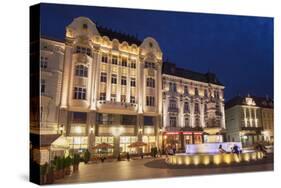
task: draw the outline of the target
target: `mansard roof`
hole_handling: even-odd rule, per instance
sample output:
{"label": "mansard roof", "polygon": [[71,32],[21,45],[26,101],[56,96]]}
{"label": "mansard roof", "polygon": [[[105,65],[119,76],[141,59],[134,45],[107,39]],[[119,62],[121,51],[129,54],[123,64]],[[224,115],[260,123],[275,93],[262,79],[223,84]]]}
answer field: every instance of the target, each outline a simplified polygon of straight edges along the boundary
{"label": "mansard roof", "polygon": [[168,62],[164,62],[162,68],[162,73],[165,74],[171,75],[184,78],[201,82],[209,83],[218,85],[223,86],[223,84],[219,81],[214,73],[210,73],[210,72],[203,74],[205,73],[201,73],[193,71],[183,68],[176,67],[176,64]]}
{"label": "mansard roof", "polygon": [[234,106],[239,105],[247,105],[246,100],[246,98],[252,98],[255,103],[255,106],[263,108],[272,108],[274,107],[274,103],[272,98],[268,97],[252,96],[236,96],[226,102],[225,105],[225,109],[228,109]]}
{"label": "mansard roof", "polygon": [[109,40],[117,39],[120,43],[125,42],[126,42],[130,45],[135,44],[138,46],[141,45],[142,41],[140,40],[135,36],[128,34],[112,30],[112,29],[101,26],[97,26],[97,28],[101,36],[107,36],[111,39]]}

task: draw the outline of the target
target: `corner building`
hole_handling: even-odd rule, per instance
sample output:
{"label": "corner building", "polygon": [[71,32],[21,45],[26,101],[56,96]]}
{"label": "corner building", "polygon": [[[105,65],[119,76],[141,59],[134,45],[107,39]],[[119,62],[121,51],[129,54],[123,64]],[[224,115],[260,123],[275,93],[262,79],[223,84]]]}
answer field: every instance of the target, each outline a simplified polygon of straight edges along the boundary
{"label": "corner building", "polygon": [[142,42],[135,37],[117,32],[97,25],[85,17],[79,17],[66,27],[65,40],[57,40],[42,36],[40,41],[41,85],[41,124],[36,127],[42,134],[63,135],[51,144],[51,154],[62,148],[66,145],[70,152],[75,152],[87,149],[94,153],[93,147],[101,143],[107,143],[114,146],[109,152],[115,156],[122,152],[136,152],[135,148],[127,147],[133,142],[142,141],[148,144],[143,148],[145,153],[150,151],[151,147],[156,146],[163,149],[170,144],[176,145],[178,150],[183,150],[185,144],[194,144],[206,142],[217,142],[223,140],[223,132],[225,128],[224,117],[224,99],[223,94],[224,86],[219,82],[214,74],[210,73],[203,74],[178,68],[174,64],[162,62],[162,52],[156,40],[148,36]]}
{"label": "corner building", "polygon": [[225,124],[224,101],[224,86],[220,83],[215,74],[209,72],[205,74],[200,73],[177,67],[175,64],[167,62],[163,64],[162,80],[163,84],[163,123],[164,129],[162,142],[164,147],[170,146],[175,147],[177,151],[185,151],[185,144],[196,144],[216,142],[223,142],[225,135]]}
{"label": "corner building", "polygon": [[152,146],[157,146],[158,134],[161,121],[161,80],[162,52],[156,40],[150,37],[144,39],[144,41],[139,41],[134,37],[114,32],[106,28],[98,27],[89,19],[84,17],[80,17],[75,19],[66,29],[66,37],[64,67],[61,102],[60,107],[59,125],[63,127],[71,148],[75,150],[80,149],[91,148],[100,143],[109,143],[115,147],[111,150],[115,156],[120,152],[130,151],[134,153],[134,149],[127,146],[136,141],[143,141],[149,143],[144,150],[148,152]]}

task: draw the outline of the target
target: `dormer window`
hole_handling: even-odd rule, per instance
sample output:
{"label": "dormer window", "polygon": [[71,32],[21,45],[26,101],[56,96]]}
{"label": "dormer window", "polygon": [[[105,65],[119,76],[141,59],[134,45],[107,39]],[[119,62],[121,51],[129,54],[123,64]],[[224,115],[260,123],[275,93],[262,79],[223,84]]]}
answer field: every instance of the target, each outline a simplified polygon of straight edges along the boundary
{"label": "dormer window", "polygon": [[88,29],[88,26],[85,22],[83,25],[83,29]]}

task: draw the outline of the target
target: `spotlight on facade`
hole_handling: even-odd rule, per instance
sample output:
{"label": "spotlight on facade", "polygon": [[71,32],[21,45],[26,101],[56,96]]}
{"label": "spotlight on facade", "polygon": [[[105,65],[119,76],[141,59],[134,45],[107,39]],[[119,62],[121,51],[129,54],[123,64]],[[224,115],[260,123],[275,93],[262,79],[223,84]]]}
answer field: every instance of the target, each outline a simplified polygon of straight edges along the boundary
{"label": "spotlight on facade", "polygon": [[122,127],[113,127],[111,131],[112,133],[115,137],[119,137],[124,131],[124,128]]}

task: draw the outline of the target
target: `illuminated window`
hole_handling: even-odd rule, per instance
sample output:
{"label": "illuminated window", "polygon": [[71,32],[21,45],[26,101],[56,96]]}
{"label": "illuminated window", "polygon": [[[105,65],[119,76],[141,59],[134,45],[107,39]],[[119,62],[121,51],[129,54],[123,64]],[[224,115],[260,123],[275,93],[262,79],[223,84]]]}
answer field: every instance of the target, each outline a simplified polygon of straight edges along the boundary
{"label": "illuminated window", "polygon": [[46,89],[46,81],[43,79],[41,79],[41,94],[44,94]]}
{"label": "illuminated window", "polygon": [[135,78],[131,78],[131,87],[135,87],[136,86],[136,82]]}
{"label": "illuminated window", "polygon": [[124,76],[122,76],[121,79],[121,85],[127,85],[126,81],[126,77]]}
{"label": "illuminated window", "polygon": [[118,57],[114,55],[112,57],[112,64],[113,64],[117,65],[118,63]]}
{"label": "illuminated window", "polygon": [[126,95],[121,95],[121,102],[124,103],[126,102]]}
{"label": "illuminated window", "polygon": [[40,59],[40,65],[42,69],[46,69],[48,65],[48,58],[46,57],[41,56]]}
{"label": "illuminated window", "polygon": [[127,58],[123,57],[121,63],[122,66],[127,67]]}
{"label": "illuminated window", "polygon": [[113,84],[117,84],[117,75],[116,74],[112,74],[111,83]]}
{"label": "illuminated window", "polygon": [[86,66],[82,65],[76,65],[75,70],[75,75],[77,76],[84,77],[88,77],[88,68]]}
{"label": "illuminated window", "polygon": [[107,54],[103,53],[102,56],[102,61],[103,63],[107,63],[108,62],[108,58]]}
{"label": "illuminated window", "polygon": [[85,55],[91,56],[91,49],[89,48],[78,46],[76,48],[76,53],[87,54]]}
{"label": "illuminated window", "polygon": [[135,96],[130,96],[130,103],[135,103],[136,101],[135,100]]}
{"label": "illuminated window", "polygon": [[155,106],[155,100],[154,96],[146,96],[146,105],[149,106]]}
{"label": "illuminated window", "polygon": [[132,60],[130,66],[130,67],[135,69],[136,67],[136,61],[134,60]]}
{"label": "illuminated window", "polygon": [[86,100],[86,88],[79,87],[75,87],[74,90],[74,99],[82,100]]}
{"label": "illuminated window", "polygon": [[152,78],[147,78],[146,82],[146,86],[149,87],[155,88],[155,80]]}
{"label": "illuminated window", "polygon": [[102,71],[100,81],[103,82],[107,82],[107,74],[103,72]]}
{"label": "illuminated window", "polygon": [[177,123],[177,121],[176,117],[170,117],[170,126],[172,127],[176,127]]}
{"label": "illuminated window", "polygon": [[100,100],[105,101],[106,99],[106,93],[100,93]]}

